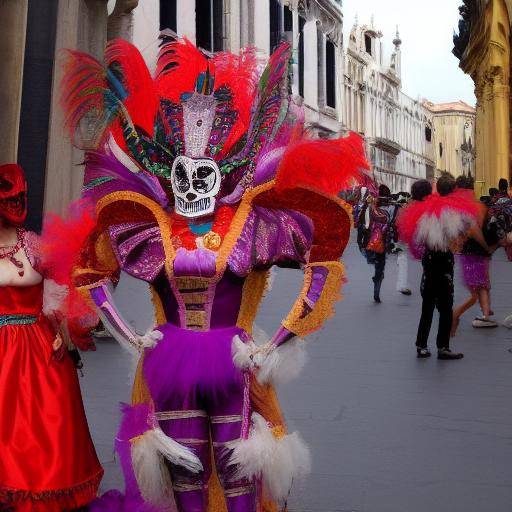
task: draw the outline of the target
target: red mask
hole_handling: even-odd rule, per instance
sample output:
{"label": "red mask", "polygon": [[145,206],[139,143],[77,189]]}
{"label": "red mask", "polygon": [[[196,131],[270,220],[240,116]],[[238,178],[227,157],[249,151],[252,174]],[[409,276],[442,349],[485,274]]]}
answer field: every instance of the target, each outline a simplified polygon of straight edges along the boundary
{"label": "red mask", "polygon": [[26,219],[27,211],[27,184],[25,180],[23,169],[17,164],[0,165],[0,217],[6,220],[9,224],[16,225],[22,225]]}

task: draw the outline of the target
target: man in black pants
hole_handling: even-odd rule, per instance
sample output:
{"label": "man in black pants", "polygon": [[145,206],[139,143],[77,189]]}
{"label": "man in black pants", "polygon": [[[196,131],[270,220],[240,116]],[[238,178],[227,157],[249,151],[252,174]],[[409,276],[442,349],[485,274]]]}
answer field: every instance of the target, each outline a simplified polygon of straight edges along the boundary
{"label": "man in black pants", "polygon": [[[453,281],[454,271],[454,257],[451,250],[434,250],[427,247],[422,259],[423,272],[421,286],[421,294],[423,299],[421,319],[419,324],[416,345],[418,358],[424,358],[432,356],[426,345],[427,344],[433,318],[434,309],[437,308],[439,315],[439,324],[437,338],[438,359],[449,360],[463,359],[463,354],[450,351],[449,344],[453,313],[454,287]],[[437,192],[444,197],[455,190],[455,180],[450,176],[442,176],[437,183]]]}

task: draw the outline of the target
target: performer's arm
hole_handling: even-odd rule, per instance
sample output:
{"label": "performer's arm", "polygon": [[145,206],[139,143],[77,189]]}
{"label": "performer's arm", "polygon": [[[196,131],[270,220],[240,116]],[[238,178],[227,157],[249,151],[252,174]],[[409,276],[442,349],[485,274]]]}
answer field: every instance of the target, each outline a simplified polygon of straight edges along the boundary
{"label": "performer's arm", "polygon": [[91,297],[96,306],[99,315],[102,321],[114,338],[125,348],[131,351],[141,351],[145,348],[149,348],[155,345],[162,336],[159,331],[152,331],[144,335],[140,335],[136,333],[125,319],[117,307],[107,284],[100,284],[97,286],[89,289]]}

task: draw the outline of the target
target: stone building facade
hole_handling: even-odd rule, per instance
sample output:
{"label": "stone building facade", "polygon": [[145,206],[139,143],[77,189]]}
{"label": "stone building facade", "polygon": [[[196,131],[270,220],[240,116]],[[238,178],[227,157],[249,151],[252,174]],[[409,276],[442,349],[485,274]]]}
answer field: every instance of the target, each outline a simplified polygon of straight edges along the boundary
{"label": "stone building facade", "polygon": [[471,77],[475,84],[475,94],[477,99],[476,114],[476,131],[475,144],[477,148],[476,157],[476,195],[485,195],[490,187],[496,187],[500,178],[511,178],[511,128],[512,118],[510,86],[511,68],[511,42],[512,0],[463,0],[459,9],[461,16],[458,33],[454,38],[454,54],[460,61],[460,68]]}
{"label": "stone building facade", "polygon": [[358,132],[366,138],[375,181],[386,184],[394,191],[409,190],[412,183],[419,178],[434,179],[435,155],[433,141],[433,116],[431,111],[425,107],[422,101],[411,98],[402,89],[401,41],[398,30],[392,42],[393,48],[390,58],[386,59],[382,32],[375,28],[372,20],[371,25],[360,25],[357,21],[352,28],[345,52],[343,106],[344,128]]}
{"label": "stone building facade", "polygon": [[38,230],[41,226],[41,213],[43,209],[64,213],[69,201],[78,196],[82,185],[81,165],[83,154],[72,147],[63,128],[63,118],[59,98],[59,85],[61,77],[61,49],[66,48],[79,49],[101,58],[107,37],[129,37],[131,11],[136,7],[138,0],[117,0],[109,12],[107,0],[1,0],[0,5],[0,56],[1,60],[0,85],[0,123],[4,130],[0,143],[0,163],[19,162],[25,170],[29,186],[29,209],[28,226]]}
{"label": "stone building facade", "polygon": [[462,175],[475,177],[475,127],[476,113],[475,108],[462,101],[449,103],[437,104],[426,102],[425,107],[433,114],[433,143],[436,156],[436,178],[444,172],[448,172],[456,177]]}
{"label": "stone building facade", "polygon": [[241,47],[254,46],[267,56],[284,38],[292,44],[294,61],[292,91],[297,101],[304,105],[307,123],[322,136],[340,133],[342,126],[342,112],[343,64],[342,37],[343,19],[340,0],[140,0],[138,8],[134,12],[133,43],[141,49],[150,68],[154,67],[158,49],[159,32],[167,30],[187,38],[206,51],[224,51],[238,52]]}

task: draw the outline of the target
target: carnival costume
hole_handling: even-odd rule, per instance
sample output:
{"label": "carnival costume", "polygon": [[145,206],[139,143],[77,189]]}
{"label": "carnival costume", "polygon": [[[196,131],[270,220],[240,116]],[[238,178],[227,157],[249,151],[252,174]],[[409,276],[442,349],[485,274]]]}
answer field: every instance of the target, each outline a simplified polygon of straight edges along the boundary
{"label": "carnival costume", "polygon": [[[287,433],[271,383],[300,342],[291,339],[315,331],[331,313],[343,280],[343,265],[338,261],[349,239],[350,211],[336,194],[356,181],[366,164],[361,140],[356,134],[340,140],[309,140],[303,137],[301,111],[290,102],[288,76],[290,53],[288,44],[280,45],[261,74],[255,51],[243,50],[238,57],[227,52],[208,57],[186,40],[167,42],[161,49],[154,80],[150,75],[138,50],[121,39],[108,45],[104,65],[83,54],[71,51],[64,86],[64,102],[74,140],[84,147],[81,125],[93,126],[86,158],[84,196],[97,204],[97,226],[84,249],[74,283],[92,298],[109,330],[124,344],[142,353],[134,386],[132,405],[123,407],[123,419],[116,443],[125,474],[126,494],[108,493],[91,510],[168,510],[174,501],[179,511],[270,511],[285,503],[293,480],[307,470],[309,454],[297,434]],[[271,266],[304,268],[304,287],[293,308],[270,342],[258,348],[252,338],[254,318],[264,293]],[[121,270],[150,284],[158,327],[143,337],[133,332],[117,311],[108,287]]]}
{"label": "carnival costume", "polygon": [[13,164],[0,166],[0,216],[5,225],[17,227],[17,243],[11,249],[1,248],[0,259],[11,263],[17,272],[13,282],[2,286],[0,297],[0,509],[21,512],[55,512],[70,511],[85,505],[95,497],[103,472],[97,458],[90,436],[81,399],[80,389],[74,364],[66,349],[53,350],[60,316],[65,312],[66,291],[47,279],[48,275],[37,235],[23,230],[22,226],[26,216],[26,183],[21,168]]}

